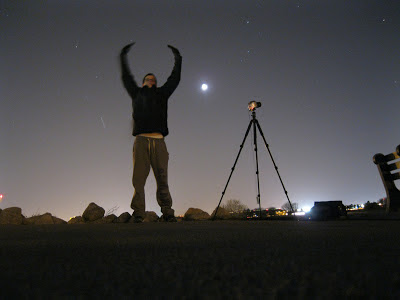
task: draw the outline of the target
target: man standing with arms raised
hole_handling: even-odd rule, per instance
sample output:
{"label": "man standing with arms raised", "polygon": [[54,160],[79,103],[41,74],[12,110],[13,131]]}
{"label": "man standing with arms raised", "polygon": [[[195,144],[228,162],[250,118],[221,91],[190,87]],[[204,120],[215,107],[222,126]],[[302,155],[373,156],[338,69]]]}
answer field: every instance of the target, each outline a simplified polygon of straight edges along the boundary
{"label": "man standing with arms raised", "polygon": [[168,162],[169,156],[164,139],[169,133],[167,123],[168,100],[180,82],[182,57],[177,49],[172,46],[168,45],[174,54],[175,62],[172,72],[163,86],[157,88],[157,80],[154,74],[150,73],[144,76],[142,83],[142,87],[139,87],[130,71],[127,60],[127,54],[134,43],[126,45],[121,51],[120,56],[121,73],[123,85],[132,99],[133,115],[133,135],[135,138],[133,149],[133,174],[132,181],[135,191],[132,199],[131,206],[135,222],[142,223],[145,216],[145,193],[144,188],[151,166],[153,170],[157,184],[157,201],[161,208],[162,215],[161,220],[169,222],[176,222],[172,205],[172,199],[169,191],[168,180]]}

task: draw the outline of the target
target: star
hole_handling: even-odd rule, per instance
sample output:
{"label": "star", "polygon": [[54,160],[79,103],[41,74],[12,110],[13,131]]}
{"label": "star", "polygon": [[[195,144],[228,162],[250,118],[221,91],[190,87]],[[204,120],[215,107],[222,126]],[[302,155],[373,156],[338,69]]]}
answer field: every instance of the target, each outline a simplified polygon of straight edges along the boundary
{"label": "star", "polygon": [[250,23],[250,18],[246,17],[241,17],[242,22],[246,25],[249,25]]}
{"label": "star", "polygon": [[9,16],[8,9],[7,8],[5,9],[0,9],[0,15],[3,15],[7,17]]}
{"label": "star", "polygon": [[208,85],[205,83],[203,83],[201,87],[202,91],[207,91],[208,89]]}

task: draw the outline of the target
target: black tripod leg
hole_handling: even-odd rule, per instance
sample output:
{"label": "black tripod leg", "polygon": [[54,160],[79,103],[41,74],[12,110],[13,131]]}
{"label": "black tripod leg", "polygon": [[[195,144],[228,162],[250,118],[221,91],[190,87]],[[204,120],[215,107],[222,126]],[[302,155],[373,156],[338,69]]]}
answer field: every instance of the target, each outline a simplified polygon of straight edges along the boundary
{"label": "black tripod leg", "polygon": [[213,214],[212,220],[214,220],[216,216],[222,200],[229,183],[234,170],[240,155],[243,148],[243,146],[250,130],[253,120],[251,120],[249,124],[242,143],[240,146],[240,149],[233,166],[231,170],[231,172],[225,187],[222,193],[222,195],[219,202],[214,215]]}
{"label": "black tripod leg", "polygon": [[288,194],[287,190],[286,190],[283,182],[279,173],[278,168],[274,160],[270,150],[263,133],[261,127],[258,122],[258,120],[253,121],[256,123],[260,133],[263,139],[272,161],[279,178],[284,191],[290,206],[291,210],[291,212],[294,212],[294,210],[290,200]]}
{"label": "black tripod leg", "polygon": [[260,193],[259,174],[258,155],[257,140],[257,136],[256,127],[254,119],[253,119],[254,137],[254,147],[256,162],[256,168],[257,186],[257,193],[258,191],[257,198],[257,202],[259,205],[259,214],[260,212],[259,219],[261,219],[262,218],[261,213]]}

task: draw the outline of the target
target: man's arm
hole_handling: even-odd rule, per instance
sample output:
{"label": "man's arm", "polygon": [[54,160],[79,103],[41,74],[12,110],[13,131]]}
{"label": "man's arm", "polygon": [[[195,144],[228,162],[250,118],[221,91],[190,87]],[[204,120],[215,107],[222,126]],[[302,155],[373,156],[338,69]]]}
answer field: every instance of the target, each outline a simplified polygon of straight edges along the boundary
{"label": "man's arm", "polygon": [[120,53],[120,57],[121,77],[122,81],[125,88],[131,97],[135,97],[134,96],[139,88],[137,84],[134,79],[133,75],[131,74],[127,60],[127,54],[132,46],[135,44],[131,43],[123,47]]}
{"label": "man's arm", "polygon": [[180,81],[181,76],[181,72],[182,56],[181,57],[179,50],[174,47],[170,45],[167,46],[172,50],[175,60],[174,66],[172,72],[168,78],[166,82],[162,87],[162,88],[169,97],[174,91],[177,87]]}

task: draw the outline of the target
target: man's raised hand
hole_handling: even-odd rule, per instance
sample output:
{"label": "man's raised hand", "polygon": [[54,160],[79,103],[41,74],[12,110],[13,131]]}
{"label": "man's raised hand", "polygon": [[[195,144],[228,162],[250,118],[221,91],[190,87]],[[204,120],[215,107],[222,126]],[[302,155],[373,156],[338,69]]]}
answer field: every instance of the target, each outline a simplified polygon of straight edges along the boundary
{"label": "man's raised hand", "polygon": [[133,43],[128,44],[122,48],[121,53],[121,55],[124,55],[128,53],[130,49],[135,43],[136,42],[131,42]]}
{"label": "man's raised hand", "polygon": [[172,50],[172,51],[175,57],[176,56],[181,57],[180,53],[178,49],[170,45],[167,46]]}

